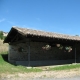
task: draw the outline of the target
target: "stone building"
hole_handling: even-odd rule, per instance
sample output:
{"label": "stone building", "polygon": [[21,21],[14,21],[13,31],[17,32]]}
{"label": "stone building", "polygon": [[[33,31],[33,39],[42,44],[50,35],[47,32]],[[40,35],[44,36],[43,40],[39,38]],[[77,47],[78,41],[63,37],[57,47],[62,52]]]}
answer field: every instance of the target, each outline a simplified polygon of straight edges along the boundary
{"label": "stone building", "polygon": [[27,29],[16,27],[12,27],[10,31],[4,41],[4,43],[8,43],[9,44],[9,48],[8,59],[10,63],[18,65],[30,66],[34,66],[49,65],[66,64],[78,62],[80,61],[79,58],[80,60],[80,37],[78,36],[73,36],[61,34],[50,32],[40,31],[31,29]]}

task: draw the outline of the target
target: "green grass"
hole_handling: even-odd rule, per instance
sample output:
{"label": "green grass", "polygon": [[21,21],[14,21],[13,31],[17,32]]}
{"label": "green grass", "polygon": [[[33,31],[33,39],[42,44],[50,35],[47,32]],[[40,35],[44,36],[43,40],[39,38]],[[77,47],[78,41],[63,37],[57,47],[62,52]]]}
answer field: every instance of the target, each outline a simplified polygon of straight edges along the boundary
{"label": "green grass", "polygon": [[5,53],[0,53],[0,73],[11,73],[9,74],[14,73],[19,73],[32,72],[39,72],[43,70],[36,68],[32,68],[28,69],[24,66],[16,66],[11,64],[7,62],[3,59],[2,54],[7,54]]}
{"label": "green grass", "polygon": [[[0,74],[3,73],[11,73],[9,74],[13,73],[11,74],[16,73],[21,73],[34,72],[41,72],[42,70],[43,69],[37,68],[33,68],[33,67],[29,69],[28,69],[24,66],[16,66],[11,64],[4,60],[3,55],[7,55],[7,52],[4,52],[0,53]],[[52,67],[54,68],[50,67],[48,70],[50,71],[59,70],[57,71],[61,70],[65,70],[78,69],[79,68],[80,70],[80,64],[70,64],[68,65],[58,66]]]}
{"label": "green grass", "polygon": [[80,68],[80,64],[67,64],[69,65],[57,66],[53,68],[50,68],[50,70],[68,70],[73,69]]}

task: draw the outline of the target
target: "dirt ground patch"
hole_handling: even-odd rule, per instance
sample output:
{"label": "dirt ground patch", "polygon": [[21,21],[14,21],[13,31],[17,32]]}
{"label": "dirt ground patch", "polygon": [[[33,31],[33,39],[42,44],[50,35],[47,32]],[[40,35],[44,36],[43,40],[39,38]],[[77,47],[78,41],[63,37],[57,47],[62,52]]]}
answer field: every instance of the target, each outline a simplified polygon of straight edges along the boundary
{"label": "dirt ground patch", "polygon": [[63,78],[67,77],[80,76],[80,69],[71,69],[73,70],[69,70],[55,71],[47,71],[37,72],[23,73],[10,74],[6,73],[8,74],[0,74],[0,77],[5,78],[3,77],[8,78],[12,78],[16,77],[23,78]]}

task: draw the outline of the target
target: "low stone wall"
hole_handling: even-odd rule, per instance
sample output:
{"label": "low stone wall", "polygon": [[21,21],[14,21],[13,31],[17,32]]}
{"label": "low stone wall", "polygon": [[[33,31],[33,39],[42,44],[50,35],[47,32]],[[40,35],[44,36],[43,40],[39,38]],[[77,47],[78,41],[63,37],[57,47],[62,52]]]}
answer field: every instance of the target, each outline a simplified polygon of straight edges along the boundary
{"label": "low stone wall", "polygon": [[43,66],[56,65],[69,64],[75,63],[75,60],[48,60],[50,61],[46,60],[44,61],[30,61],[30,65],[28,61],[16,61],[16,65],[31,66]]}

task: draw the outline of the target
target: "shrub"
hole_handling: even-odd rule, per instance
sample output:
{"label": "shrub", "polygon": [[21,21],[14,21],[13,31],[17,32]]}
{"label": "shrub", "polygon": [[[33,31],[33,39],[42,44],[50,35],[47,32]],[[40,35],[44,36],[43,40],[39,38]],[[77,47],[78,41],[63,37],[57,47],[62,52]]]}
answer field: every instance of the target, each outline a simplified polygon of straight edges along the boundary
{"label": "shrub", "polygon": [[4,38],[3,33],[3,31],[0,31],[0,39],[2,40]]}

